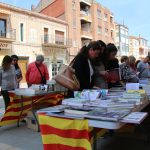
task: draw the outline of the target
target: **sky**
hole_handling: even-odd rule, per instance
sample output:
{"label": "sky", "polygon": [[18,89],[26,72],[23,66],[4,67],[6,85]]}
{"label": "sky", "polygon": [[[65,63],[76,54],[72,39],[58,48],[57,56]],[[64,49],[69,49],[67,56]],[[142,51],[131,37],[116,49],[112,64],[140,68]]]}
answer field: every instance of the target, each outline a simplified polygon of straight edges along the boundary
{"label": "sky", "polygon": [[[137,36],[141,35],[139,36],[146,38],[149,42],[149,46],[150,44],[150,13],[149,8],[150,4],[150,0],[98,0],[96,1],[108,8],[109,8],[114,15],[115,21],[118,23],[123,24],[129,28],[129,35]],[[31,5],[34,4],[36,5],[39,1],[40,0],[0,0],[0,2],[3,2],[20,7],[28,9],[31,9]]]}

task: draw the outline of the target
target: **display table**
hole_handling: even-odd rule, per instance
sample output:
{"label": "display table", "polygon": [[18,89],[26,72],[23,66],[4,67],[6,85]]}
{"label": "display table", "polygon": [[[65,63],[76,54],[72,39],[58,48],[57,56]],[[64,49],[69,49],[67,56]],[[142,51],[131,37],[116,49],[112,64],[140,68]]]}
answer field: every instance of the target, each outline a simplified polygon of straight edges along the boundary
{"label": "display table", "polygon": [[[72,119],[57,117],[53,117],[45,113],[41,113],[39,112],[38,114],[41,131],[43,144],[44,146],[44,150],[49,150],[52,146],[52,149],[59,150],[74,150],[78,149],[85,150],[91,150],[91,145],[90,147],[91,141],[91,137],[94,137],[93,142],[93,149],[96,150],[97,148],[96,144],[97,140],[97,132],[98,134],[97,128],[99,128],[100,134],[100,135],[104,134],[107,130],[107,129],[111,129],[115,130],[119,129],[128,123],[123,123],[119,121],[107,121],[103,120],[87,119]],[[144,100],[143,103],[137,106],[132,110],[134,111],[140,111],[148,105],[150,104],[150,100]],[[91,126],[92,128],[92,133],[91,135],[90,128]]]}
{"label": "display table", "polygon": [[13,90],[9,92],[10,97],[10,101],[9,105],[6,110],[4,115],[0,121],[0,126],[4,126],[13,124],[17,123],[18,127],[19,125],[20,120],[21,120],[25,117],[26,117],[28,111],[30,110],[32,111],[35,118],[38,124],[38,122],[35,113],[34,113],[37,108],[41,107],[45,107],[53,106],[59,104],[64,97],[64,95],[59,93],[60,92],[46,92],[34,95],[16,95]]}

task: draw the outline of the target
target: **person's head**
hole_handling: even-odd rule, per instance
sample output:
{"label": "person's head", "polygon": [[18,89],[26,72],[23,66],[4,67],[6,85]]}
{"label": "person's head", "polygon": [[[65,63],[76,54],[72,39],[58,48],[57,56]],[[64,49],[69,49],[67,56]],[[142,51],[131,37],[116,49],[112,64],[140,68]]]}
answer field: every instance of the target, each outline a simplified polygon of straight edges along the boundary
{"label": "person's head", "polygon": [[12,58],[9,56],[7,55],[3,58],[2,63],[2,68],[5,70],[9,69],[12,63]]}
{"label": "person's head", "polygon": [[133,56],[129,56],[128,59],[128,63],[131,65],[135,65],[136,58]]}
{"label": "person's head", "polygon": [[36,58],[36,64],[41,65],[42,64],[44,60],[44,56],[42,55],[37,55]]}
{"label": "person's head", "polygon": [[137,68],[138,63],[142,60],[137,60],[135,63],[135,67]]}
{"label": "person's head", "polygon": [[104,52],[106,48],[106,44],[101,40],[96,41],[99,42],[99,43],[101,46],[102,47],[100,51],[100,55],[104,53],[102,52]]}
{"label": "person's head", "polygon": [[97,41],[93,41],[89,43],[88,46],[83,46],[81,49],[80,54],[83,54],[87,56],[88,58],[93,59],[97,58],[99,55],[102,47],[100,43]]}
{"label": "person's head", "polygon": [[148,63],[150,60],[150,56],[146,56],[143,61],[144,63]]}
{"label": "person's head", "polygon": [[123,63],[128,61],[128,56],[122,56],[120,60],[122,64]]}
{"label": "person's head", "polygon": [[107,44],[105,52],[105,59],[109,60],[113,60],[116,56],[117,55],[117,51],[118,51],[116,46],[112,43],[108,43],[110,44]]}
{"label": "person's head", "polygon": [[13,65],[17,64],[19,59],[17,55],[13,55],[11,56],[12,60],[12,64],[15,64]]}

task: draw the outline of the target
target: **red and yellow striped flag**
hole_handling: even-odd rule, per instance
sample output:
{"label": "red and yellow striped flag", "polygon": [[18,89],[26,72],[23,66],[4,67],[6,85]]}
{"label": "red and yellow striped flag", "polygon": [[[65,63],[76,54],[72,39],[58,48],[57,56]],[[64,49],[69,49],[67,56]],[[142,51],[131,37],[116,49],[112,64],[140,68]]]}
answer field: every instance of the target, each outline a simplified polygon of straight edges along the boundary
{"label": "red and yellow striped flag", "polygon": [[44,146],[44,150],[51,150],[49,149],[56,150],[91,150],[91,145],[89,137],[89,133],[88,120],[67,119],[64,118],[52,117],[42,114],[38,114],[41,131],[43,144]]}
{"label": "red and yellow striped flag", "polygon": [[[17,123],[18,119],[20,118],[20,120],[24,118],[27,114],[28,111],[31,110],[32,107],[31,102],[32,104],[31,97],[23,97],[22,100],[20,96],[17,96],[13,93],[9,93],[10,97],[10,101],[9,106],[8,106],[6,111],[3,117],[0,121],[0,126],[3,126]],[[43,105],[48,107],[49,106],[53,106],[58,104],[64,97],[62,94],[46,94],[48,95],[36,96],[32,97],[34,107]],[[20,117],[21,109],[22,109],[21,105],[21,101],[23,101],[23,111],[21,117],[21,119]]]}

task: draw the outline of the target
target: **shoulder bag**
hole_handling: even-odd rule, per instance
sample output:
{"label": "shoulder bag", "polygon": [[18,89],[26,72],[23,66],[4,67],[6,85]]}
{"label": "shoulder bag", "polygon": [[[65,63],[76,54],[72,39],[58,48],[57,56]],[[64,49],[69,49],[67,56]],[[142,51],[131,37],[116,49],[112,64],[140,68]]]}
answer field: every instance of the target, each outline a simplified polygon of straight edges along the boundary
{"label": "shoulder bag", "polygon": [[35,64],[41,76],[41,84],[46,84],[46,79],[44,75],[42,75],[41,71],[36,63]]}
{"label": "shoulder bag", "polygon": [[75,57],[70,64],[69,65],[69,66],[63,64],[60,69],[59,72],[55,77],[55,81],[62,86],[69,89],[70,90],[74,91],[75,90],[79,90],[80,88],[80,84],[75,74],[75,69],[72,67],[75,60]]}

